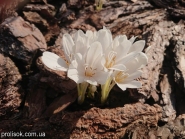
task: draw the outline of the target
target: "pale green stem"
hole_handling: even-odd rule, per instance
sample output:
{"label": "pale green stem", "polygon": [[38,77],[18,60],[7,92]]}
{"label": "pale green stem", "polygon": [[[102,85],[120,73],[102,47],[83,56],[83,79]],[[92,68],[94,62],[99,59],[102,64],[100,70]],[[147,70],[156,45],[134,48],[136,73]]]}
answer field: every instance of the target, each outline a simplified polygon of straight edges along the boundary
{"label": "pale green stem", "polygon": [[85,82],[79,84],[77,84],[78,94],[78,104],[82,104],[84,102],[85,96],[86,91],[89,83]]}
{"label": "pale green stem", "polygon": [[114,82],[116,81],[112,81],[112,83],[109,88],[109,92],[110,92],[116,83]]}
{"label": "pale green stem", "polygon": [[96,0],[96,10],[101,10],[104,2],[104,0]]}
{"label": "pale green stem", "polygon": [[101,86],[102,91],[101,92],[101,103],[104,104],[105,103],[107,99],[111,89],[112,89],[115,84],[115,83],[116,82],[112,81],[112,77],[109,77],[104,85]]}

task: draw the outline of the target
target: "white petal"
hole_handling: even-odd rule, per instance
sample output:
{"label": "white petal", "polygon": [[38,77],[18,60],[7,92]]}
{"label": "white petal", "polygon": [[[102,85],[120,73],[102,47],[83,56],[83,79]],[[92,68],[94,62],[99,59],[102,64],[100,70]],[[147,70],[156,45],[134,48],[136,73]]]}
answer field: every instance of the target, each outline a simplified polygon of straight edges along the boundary
{"label": "white petal", "polygon": [[112,42],[112,35],[110,31],[111,30],[109,30],[104,27],[103,29],[99,30],[97,36],[98,36],[97,41],[99,41],[101,44],[103,48],[103,50],[106,50],[107,47],[111,47],[110,46]]}
{"label": "white petal", "polygon": [[104,51],[103,46],[102,47],[102,53],[106,56],[104,57],[108,57],[108,56],[110,52],[110,51],[114,51],[113,47],[112,49],[113,44],[111,44],[111,46],[106,48]]}
{"label": "white petal", "polygon": [[126,35],[120,35],[119,40],[118,38],[120,45],[123,41],[128,40]]}
{"label": "white petal", "polygon": [[86,45],[80,41],[77,41],[76,44],[76,48],[75,53],[81,53],[83,55],[86,53],[87,49],[87,45]]}
{"label": "white petal", "polygon": [[75,42],[79,41],[83,43],[85,43],[87,39],[87,38],[83,31],[82,30],[78,30],[74,35],[74,42],[77,43]]}
{"label": "white petal", "polygon": [[107,79],[110,75],[109,76],[109,72],[99,71],[97,71],[95,75],[93,77],[97,82],[97,83],[102,85],[105,84],[105,83]]}
{"label": "white petal", "polygon": [[84,65],[85,67],[85,62],[83,57],[82,54],[78,53],[74,55],[74,58],[76,62],[76,69],[80,71],[81,72],[83,72],[85,69]]}
{"label": "white petal", "polygon": [[131,47],[129,51],[129,53],[135,51],[136,52],[140,52],[144,49],[145,43],[145,41],[143,40],[139,40],[141,41],[136,41]]}
{"label": "white petal", "polygon": [[100,58],[102,51],[102,47],[100,43],[98,42],[94,42],[90,47],[87,52],[86,61],[86,63],[91,65],[94,64],[94,63],[99,56]]}
{"label": "white petal", "polygon": [[141,68],[142,66],[147,64],[148,60],[147,56],[143,53],[141,52],[139,53],[137,53],[137,55],[135,57],[130,59],[130,61],[124,63],[124,64],[127,68],[128,69],[128,73],[130,74]]}
{"label": "white petal", "polygon": [[101,63],[103,66],[105,65],[106,61],[105,56],[102,56]]}
{"label": "white petal", "polygon": [[117,63],[124,64],[131,61],[133,59],[139,55],[139,53],[135,52],[133,52],[128,54],[124,57],[122,57],[118,59],[116,59],[116,63],[119,64]]}
{"label": "white petal", "polygon": [[142,86],[140,82],[138,81],[133,81],[123,84],[117,83],[117,84],[123,91],[127,89],[125,88],[140,88]]}
{"label": "white petal", "polygon": [[93,37],[93,32],[91,30],[87,30],[86,32],[86,36],[89,38]]}
{"label": "white petal", "polygon": [[131,46],[132,45],[130,41],[127,40],[123,41],[118,47],[117,46],[115,50],[117,53],[116,57],[117,61],[118,61],[124,57],[125,57],[129,50]]}
{"label": "white petal", "polygon": [[95,33],[89,30],[87,30],[86,35],[90,44],[91,43],[93,42],[94,39],[95,41],[96,37]]}
{"label": "white petal", "polygon": [[124,91],[125,91],[127,87],[126,84],[121,84],[117,83],[118,87],[122,89]]}
{"label": "white petal", "polygon": [[137,37],[136,35],[135,37],[133,36],[128,40],[132,43],[133,43]]}
{"label": "white petal", "polygon": [[115,65],[112,67],[108,69],[123,71],[127,69],[126,68],[123,64],[118,64],[116,65]]}
{"label": "white petal", "polygon": [[64,34],[62,39],[63,47],[66,57],[69,63],[71,60],[71,55],[75,54],[74,53],[74,43],[70,35],[68,34]]}
{"label": "white petal", "polygon": [[106,60],[104,56],[103,56],[101,60],[101,66],[103,66],[103,70],[105,71],[109,71],[108,70],[105,66]]}
{"label": "white petal", "polygon": [[84,81],[85,81],[92,85],[98,85],[97,81],[92,77],[91,78],[87,77],[86,77]]}
{"label": "white petal", "polygon": [[44,52],[42,57],[41,58],[42,62],[49,68],[55,70],[67,71],[68,67],[68,66],[64,60],[57,55],[53,53],[49,52]]}
{"label": "white petal", "polygon": [[92,65],[92,67],[96,69],[97,70],[103,70],[104,68],[104,64],[103,66],[101,62],[103,61],[101,60],[105,58],[102,56],[100,56],[96,58]]}
{"label": "white petal", "polygon": [[79,83],[84,82],[85,78],[85,67],[84,67],[85,65],[84,60],[81,54],[79,53],[78,53],[74,55],[74,59],[71,63],[69,67],[68,73],[68,77],[75,81],[77,83]]}
{"label": "white petal", "polygon": [[113,41],[113,45],[114,49],[120,45],[123,41],[128,40],[126,35],[118,35],[120,36],[116,36]]}
{"label": "white petal", "polygon": [[119,47],[119,40],[120,36],[116,36],[113,41],[113,46],[115,49],[118,45]]}
{"label": "white petal", "polygon": [[67,76],[71,79],[75,81],[76,83],[80,83],[84,82],[84,76],[83,76],[80,74],[79,73],[77,70],[78,69],[69,69],[67,73]]}
{"label": "white petal", "polygon": [[69,66],[70,69],[77,68],[78,64],[76,60],[73,60]]}
{"label": "white petal", "polygon": [[138,70],[138,71],[135,72],[131,74],[123,81],[124,83],[127,82],[133,81],[135,79],[141,76],[142,74],[142,72]]}

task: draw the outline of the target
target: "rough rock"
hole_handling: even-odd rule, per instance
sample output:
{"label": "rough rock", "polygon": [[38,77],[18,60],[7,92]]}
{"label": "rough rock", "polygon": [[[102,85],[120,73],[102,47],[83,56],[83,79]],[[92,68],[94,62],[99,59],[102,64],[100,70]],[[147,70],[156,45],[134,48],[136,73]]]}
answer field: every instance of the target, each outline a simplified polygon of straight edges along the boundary
{"label": "rough rock", "polygon": [[69,25],[73,28],[77,28],[79,29],[88,30],[89,28],[93,28],[96,27],[96,29],[101,29],[105,23],[110,23],[117,19],[120,15],[121,16],[128,14],[128,13],[131,14],[135,12],[140,12],[138,11],[143,10],[147,8],[151,8],[152,6],[151,4],[146,1],[139,1],[130,5],[126,2],[120,7],[114,7],[108,8],[109,12],[107,14],[107,9],[103,9],[100,11],[96,13],[92,14],[92,12],[87,11],[85,15],[84,12],[80,13],[80,18],[76,19],[78,20],[73,21],[71,25]]}
{"label": "rough rock", "polygon": [[12,117],[16,118],[16,115],[20,114],[19,107],[20,107],[23,100],[24,93],[20,84],[22,77],[14,63],[10,58],[1,54],[0,55],[0,115],[1,119],[4,118],[8,118]]}
{"label": "rough rock", "polygon": [[71,8],[75,7],[76,8],[80,8],[84,5],[85,1],[83,0],[68,0],[68,6]]}
{"label": "rough rock", "polygon": [[[168,119],[162,119],[166,121],[170,120],[175,119],[176,112],[175,112],[174,108],[174,104],[171,103],[171,96],[173,92],[172,87],[168,80],[169,79],[165,77],[168,75],[162,76],[160,77],[161,73],[161,69],[163,66],[163,62],[165,58],[165,51],[166,47],[168,47],[170,43],[169,41],[172,36],[173,36],[170,30],[174,30],[172,29],[174,25],[175,24],[169,22],[164,23],[162,22],[155,26],[152,30],[148,29],[149,30],[146,34],[150,33],[153,35],[149,35],[152,37],[148,37],[147,44],[150,48],[146,53],[148,57],[148,64],[147,66],[143,68],[143,73],[144,73],[141,78],[141,83],[142,81],[143,87],[139,89],[138,89],[140,93],[144,94],[145,92],[148,97],[151,95],[155,102],[159,101],[161,102],[158,102],[165,106],[163,106],[164,110],[164,115],[162,115]],[[159,77],[160,79],[161,77],[160,87],[160,91],[157,87],[159,82]],[[165,70],[168,68],[166,68],[163,73],[170,74],[169,70]],[[162,95],[162,100],[160,100],[160,95]]]}
{"label": "rough rock", "polygon": [[69,93],[62,96],[53,101],[53,104],[52,102],[43,114],[43,117],[49,117],[55,114],[59,113],[63,111],[77,99],[77,93],[76,88],[72,90],[69,92]]}
{"label": "rough rock", "polygon": [[171,51],[173,51],[174,58],[172,64],[174,72],[174,82],[175,86],[174,89],[176,101],[176,110],[178,115],[183,114],[185,113],[185,107],[184,109],[185,101],[185,70],[184,65],[185,49],[184,40],[185,36],[184,31],[185,26],[183,21],[176,25],[174,31],[176,35],[173,36],[171,40],[171,42],[172,46],[173,46]]}
{"label": "rough rock", "polygon": [[[25,6],[24,7],[24,12],[26,20],[28,20],[30,22],[35,24],[42,32],[48,45],[48,46],[53,45],[55,38],[57,38],[60,32],[60,29],[58,25],[59,20],[55,18],[56,12],[57,14],[57,8],[50,4],[47,4],[49,3],[45,0],[44,1],[44,3],[36,4],[28,4]],[[44,24],[44,25],[42,24],[43,22]],[[36,21],[35,19],[36,17]]]}
{"label": "rough rock", "polygon": [[[52,70],[48,68],[43,64],[41,59],[38,59],[37,61],[37,65],[40,70],[42,75],[40,79],[41,82],[45,82],[46,83],[50,86],[54,88],[57,92],[60,92],[67,93],[72,90],[76,87],[76,83],[67,77],[67,73],[63,71]],[[64,58],[64,55],[62,50],[57,48],[52,49],[52,47],[50,51],[55,53],[63,58]]]}
{"label": "rough rock", "polygon": [[47,107],[46,102],[46,92],[48,88],[49,87],[47,87],[43,84],[39,82],[39,76],[38,74],[30,78],[28,87],[27,94],[24,106],[23,113],[23,117],[31,119],[34,118],[40,117],[46,108]]}
{"label": "rough rock", "polygon": [[[76,100],[77,96],[77,94],[76,83],[68,78],[66,75],[66,72],[52,70],[48,68],[43,64],[41,59],[39,58],[37,61],[37,65],[40,70],[40,73],[30,78],[29,83],[29,88],[25,103],[24,112],[24,117],[31,118],[35,118],[43,116],[44,117],[49,117],[53,114],[54,114],[58,113],[62,111],[68,106]],[[51,49],[47,49],[57,54],[62,57],[64,57],[62,49],[52,48]]]}
{"label": "rough rock", "polygon": [[181,139],[185,138],[185,115],[183,114],[184,115],[180,115],[173,121],[172,121],[161,127],[158,127],[157,132],[157,136],[161,138],[162,139],[170,138],[174,138],[176,137],[180,139]]}
{"label": "rough rock", "polygon": [[39,14],[35,12],[29,12],[31,11],[27,12],[23,12],[25,19],[31,23],[37,26],[42,32],[46,32],[49,27],[49,26],[46,20],[42,18]]}
{"label": "rough rock", "polygon": [[28,118],[49,117],[64,110],[67,107],[76,100],[77,96],[76,85],[70,80],[61,79],[56,73],[53,73],[53,75],[45,73],[46,74],[40,73],[31,78],[30,79],[29,83],[29,87],[26,98],[24,108],[24,117]]}
{"label": "rough rock", "polygon": [[44,2],[46,0],[31,0],[32,3],[37,3]]}
{"label": "rough rock", "polygon": [[70,137],[71,139],[80,138],[87,138],[110,139],[114,138],[115,139],[123,138],[125,134],[126,129],[131,126],[137,127],[137,126],[141,124],[150,127],[154,126],[155,127],[157,126],[157,122],[161,117],[162,116],[161,112],[161,107],[157,105],[153,106],[148,106],[150,105],[139,103],[135,103],[137,104],[128,104],[123,107],[112,109],[105,109],[93,108],[88,111],[77,121],[76,126],[73,131]]}
{"label": "rough rock", "polygon": [[[111,30],[114,37],[121,34],[125,34],[129,38],[133,36],[138,36],[138,40],[142,39],[146,40],[146,45],[144,51],[148,56],[149,64],[143,68],[143,75],[139,79],[144,85],[139,89],[130,89],[123,91],[115,86],[110,93],[108,101],[104,107],[97,104],[98,100],[86,99],[83,105],[79,105],[75,102],[76,96],[76,84],[67,78],[65,72],[61,72],[51,70],[44,66],[39,57],[41,52],[34,56],[35,60],[29,62],[34,65],[37,63],[38,69],[34,66],[34,72],[26,74],[27,78],[25,80],[25,74],[21,72],[26,88],[26,96],[23,100],[24,109],[22,114],[16,110],[22,110],[22,107],[18,108],[21,96],[14,94],[18,97],[9,99],[11,104],[11,99],[16,99],[15,111],[8,112],[11,109],[4,109],[7,113],[1,117],[9,118],[11,116],[18,119],[4,120],[0,121],[0,131],[23,131],[28,132],[32,131],[37,132],[43,131],[47,134],[47,138],[79,138],[83,137],[92,138],[114,138],[153,139],[160,138],[164,139],[169,138],[184,138],[184,132],[185,94],[184,83],[185,79],[184,62],[184,50],[185,38],[184,34],[185,30],[184,22],[185,4],[184,0],[175,0],[171,1],[167,0],[126,0],[106,0],[101,10],[97,11],[93,0],[68,0],[64,1],[54,0],[30,0],[26,6],[20,4],[17,14],[21,16],[25,13],[26,20],[35,24],[42,32],[48,45],[47,51],[51,51],[59,55],[63,58],[62,45],[62,37],[64,33],[73,33],[78,29],[95,31],[100,29],[104,26]],[[0,9],[0,21],[16,12],[14,6],[8,10],[4,10],[10,7],[7,5]],[[3,34],[3,38],[0,42],[2,42],[0,48],[9,48],[9,42],[17,42],[17,37],[8,37],[11,35]],[[20,72],[22,70],[19,66],[22,59],[19,59],[15,56],[6,53],[15,63],[19,68]],[[19,81],[16,83],[11,83],[12,88],[18,87]],[[3,80],[7,77],[3,71],[0,75]],[[31,17],[39,18],[36,23]],[[9,102],[3,102],[2,108]],[[0,86],[4,87],[3,81]],[[44,22],[44,29],[41,27]],[[3,40],[8,40],[4,44]],[[0,51],[2,54],[6,51]],[[139,101],[144,103],[135,103]],[[30,53],[27,52],[28,58]]]}
{"label": "rough rock", "polygon": [[159,7],[166,8],[169,14],[172,18],[175,18],[179,20],[180,19],[185,19],[184,12],[185,14],[185,5],[184,7],[185,3],[184,0],[171,0],[173,1],[165,0],[157,0],[159,1],[154,0],[150,0],[152,4],[157,5]]}
{"label": "rough rock", "polygon": [[57,18],[60,19],[60,22],[63,23],[71,21],[74,21],[76,19],[75,14],[76,13],[72,10],[68,9],[65,3],[63,3],[60,8],[58,13],[57,14]]}
{"label": "rough rock", "polygon": [[43,49],[43,50],[47,48],[45,40],[42,34],[34,25],[29,23],[25,21],[20,17],[10,17],[3,22],[0,27],[0,38],[1,36],[0,45],[0,51],[17,59],[28,65],[32,64],[33,59],[34,59],[36,54],[39,49]]}
{"label": "rough rock", "polygon": [[60,31],[60,33],[57,38],[54,45],[56,47],[59,49],[63,49],[62,40],[63,35],[66,33],[70,34],[71,36],[73,34],[78,30],[74,29],[62,28]]}
{"label": "rough rock", "polygon": [[40,14],[47,19],[51,19],[52,18],[53,20],[54,17],[53,16],[56,14],[55,7],[52,5],[46,3],[44,4],[27,4],[24,8],[25,11],[29,11],[41,13]]}
{"label": "rough rock", "polygon": [[2,0],[0,2],[0,23],[1,23],[7,18],[11,16],[13,16],[17,15],[16,12],[17,7],[18,3],[22,0],[13,0],[15,1],[6,0],[8,1]]}

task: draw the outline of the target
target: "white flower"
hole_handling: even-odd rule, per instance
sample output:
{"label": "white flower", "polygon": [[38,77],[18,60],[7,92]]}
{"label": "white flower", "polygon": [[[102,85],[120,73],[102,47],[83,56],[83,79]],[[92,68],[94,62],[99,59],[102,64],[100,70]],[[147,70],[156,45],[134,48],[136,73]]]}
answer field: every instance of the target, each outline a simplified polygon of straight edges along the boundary
{"label": "white flower", "polygon": [[[74,55],[77,53],[79,53],[82,55],[84,55],[89,47],[91,43],[92,43],[96,40],[97,36],[96,37],[96,32],[88,31],[84,35],[83,31],[79,30],[73,35],[73,39],[69,34],[64,34],[63,37],[62,41],[63,45],[64,53],[66,60],[67,61],[65,61],[57,55],[51,52],[45,51],[47,52],[44,52],[42,57],[41,58],[44,64],[49,68],[54,70],[58,70],[67,71],[69,67],[69,66],[74,59]],[[74,42],[73,40],[74,37]]]}
{"label": "white flower", "polygon": [[126,70],[111,70],[109,71],[114,73],[107,79],[107,80],[105,84],[101,86],[101,103],[105,103],[110,92],[114,85],[117,84],[123,91],[127,89],[125,88],[137,88],[141,87],[141,83],[139,81],[133,80],[141,76],[141,75],[142,72],[139,70],[142,66],[146,65],[148,61],[147,57],[144,53],[140,52],[132,52],[127,55],[129,56],[127,56],[122,59],[122,63],[124,63],[125,69]]}
{"label": "white flower", "polygon": [[102,61],[103,64],[106,69],[123,70],[125,70],[125,66],[123,64],[123,59],[130,56],[131,55],[127,55],[128,49],[130,48],[131,44],[132,43],[128,40],[126,40],[124,36],[119,36],[115,38],[113,42],[109,45],[104,52],[104,61]]}
{"label": "white flower", "polygon": [[100,43],[98,42],[93,42],[95,43],[91,44],[85,55],[78,53],[75,55],[73,56],[75,57],[70,66],[68,72],[68,77],[75,81],[77,83],[87,82],[93,85],[104,84],[108,76],[108,73],[103,71],[103,67],[100,62],[102,58],[102,47]]}
{"label": "white flower", "polygon": [[114,80],[115,82],[123,91],[127,89],[125,88],[137,88],[141,87],[141,83],[138,81],[133,80],[141,76],[142,72],[138,70],[138,71],[135,72],[131,74],[126,73],[128,72],[120,71],[115,71]]}
{"label": "white flower", "polygon": [[101,102],[104,103],[108,96],[110,91],[116,83],[122,90],[126,90],[126,88],[137,88],[141,87],[141,82],[134,80],[141,76],[142,73],[140,69],[147,64],[148,60],[146,55],[142,51],[145,45],[145,40],[135,41],[136,37],[133,37],[129,39],[124,35],[119,35],[113,39],[110,30],[104,27],[102,29],[96,32],[88,31],[85,34],[83,31],[79,30],[71,36],[68,34],[64,34],[62,41],[64,53],[66,61],[61,58],[55,54],[50,52],[44,52],[42,58],[43,63],[49,68],[56,70],[60,70],[67,71],[67,75],[70,79],[74,80],[77,84],[78,92],[78,101],[80,105],[84,101],[86,90],[90,83],[89,92],[94,92],[94,88],[91,87],[96,86],[101,83]]}
{"label": "white flower", "polygon": [[148,60],[147,56],[143,53],[141,52],[137,54],[135,58],[132,59],[124,64],[126,66],[126,70],[124,71],[114,71],[113,78],[115,82],[122,90],[126,90],[126,88],[137,88],[141,87],[141,83],[139,81],[133,80],[141,76],[142,72],[139,70],[142,66],[147,64]]}
{"label": "white flower", "polygon": [[121,35],[116,37],[108,48],[107,46],[105,52],[104,50],[105,56],[102,62],[102,63],[106,69],[121,70],[125,70],[125,65],[124,67],[125,62],[126,62],[131,59],[134,58],[137,53],[142,51],[144,47],[145,43],[145,41],[141,40],[142,41],[137,41],[134,43],[133,43],[136,37],[132,37],[129,41],[125,35]]}
{"label": "white flower", "polygon": [[64,34],[62,40],[63,47],[65,56],[69,64],[70,63],[74,60],[74,55],[77,53],[81,53],[79,54],[84,55],[89,47],[90,47],[90,43],[91,45],[97,38],[96,32],[88,31],[87,31],[85,35],[84,32],[82,30],[78,30],[76,33],[71,36],[68,34]]}

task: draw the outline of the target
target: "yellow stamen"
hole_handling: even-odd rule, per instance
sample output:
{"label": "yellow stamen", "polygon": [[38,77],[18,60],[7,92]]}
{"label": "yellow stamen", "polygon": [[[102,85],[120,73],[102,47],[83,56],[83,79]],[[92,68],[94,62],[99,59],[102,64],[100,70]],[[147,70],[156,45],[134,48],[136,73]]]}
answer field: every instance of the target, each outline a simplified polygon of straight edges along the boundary
{"label": "yellow stamen", "polygon": [[123,82],[129,75],[129,74],[122,71],[118,71],[120,72],[116,73],[115,77],[115,81],[119,83],[119,82]]}
{"label": "yellow stamen", "polygon": [[90,67],[86,66],[85,69],[85,76],[89,77],[93,77],[95,74],[95,70],[97,69],[92,69],[92,67]]}

